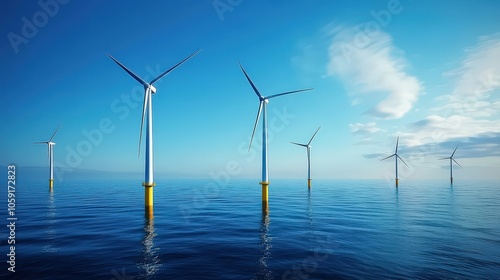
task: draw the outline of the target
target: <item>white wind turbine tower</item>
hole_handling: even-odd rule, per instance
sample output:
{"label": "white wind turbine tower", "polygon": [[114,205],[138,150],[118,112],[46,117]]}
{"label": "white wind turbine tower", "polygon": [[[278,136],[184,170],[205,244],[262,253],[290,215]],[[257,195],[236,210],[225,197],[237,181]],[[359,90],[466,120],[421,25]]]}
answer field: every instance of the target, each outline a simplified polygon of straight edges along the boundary
{"label": "white wind turbine tower", "polygon": [[321,127],[322,126],[320,126],[313,135],[310,140],[307,144],[303,144],[294,142],[289,142],[291,143],[300,146],[305,147],[307,150],[308,170],[308,188],[312,187],[311,186],[311,161],[310,157],[311,151],[311,145],[310,145],[315,136]]}
{"label": "white wind turbine tower", "polygon": [[400,159],[409,169],[409,167],[404,161],[397,153],[398,148],[399,136],[397,138],[396,148],[395,149],[395,153],[385,158],[384,158],[380,160],[385,160],[390,158],[394,156],[395,158],[395,179],[396,187],[398,187],[398,180],[399,182],[398,175],[398,159]]}
{"label": "white wind turbine tower", "polygon": [[461,168],[463,168],[453,157],[459,145],[457,145],[455,149],[451,155],[450,157],[441,158],[440,160],[449,159],[450,161],[450,183],[453,184],[453,162],[454,162]]}
{"label": "white wind turbine tower", "polygon": [[140,150],[142,138],[142,132],[145,116],[147,120],[146,127],[146,143],[145,166],[145,182],[142,184],[145,188],[145,203],[146,213],[148,216],[152,214],[153,198],[153,194],[152,187],[156,186],[153,176],[153,149],[152,104],[152,94],[156,93],[156,88],[152,85],[158,81],[173,70],[195,55],[202,50],[199,50],[189,56],[155,78],[148,83],[146,82],[110,55],[108,54],[109,57],[138,82],[143,85],[145,90],[143,108],[140,131],[139,148],[139,153],[140,155]]}
{"label": "white wind turbine tower", "polygon": [[48,141],[40,142],[34,142],[34,144],[47,144],[48,146],[49,167],[49,190],[52,191],[53,187],[54,176],[53,170],[54,164],[53,147],[56,143],[52,141],[58,131],[62,125],[62,123],[55,131],[52,136]]}
{"label": "white wind turbine tower", "polygon": [[262,180],[260,183],[262,186],[262,201],[267,204],[268,198],[268,187],[269,183],[268,172],[268,159],[267,148],[268,144],[267,133],[267,104],[269,103],[269,99],[281,96],[304,91],[313,90],[311,89],[304,89],[286,92],[281,93],[272,95],[266,97],[261,94],[252,81],[240,63],[239,65],[240,67],[255,93],[259,99],[259,106],[257,115],[253,130],[249,147],[249,151],[251,148],[251,146],[255,132],[261,113],[263,118],[262,123],[263,127],[262,134]]}

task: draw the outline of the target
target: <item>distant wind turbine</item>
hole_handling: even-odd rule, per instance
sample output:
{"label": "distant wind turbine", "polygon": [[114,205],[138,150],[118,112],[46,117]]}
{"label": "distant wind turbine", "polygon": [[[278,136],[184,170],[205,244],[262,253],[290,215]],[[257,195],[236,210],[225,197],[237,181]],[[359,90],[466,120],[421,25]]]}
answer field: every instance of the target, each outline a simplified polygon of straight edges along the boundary
{"label": "distant wind turbine", "polygon": [[34,144],[47,144],[48,146],[49,167],[49,190],[52,191],[53,187],[53,180],[54,182],[53,171],[54,162],[53,151],[53,147],[56,143],[52,141],[58,131],[62,125],[62,123],[55,131],[52,136],[48,141],[42,142],[34,142]]}
{"label": "distant wind turbine", "polygon": [[454,161],[460,168],[463,168],[453,157],[459,145],[457,145],[455,149],[451,155],[450,157],[441,158],[440,160],[449,159],[450,161],[450,181],[452,185],[453,183],[453,170],[452,166]]}
{"label": "distant wind turbine", "polygon": [[249,149],[250,151],[255,132],[261,113],[263,118],[262,122],[263,126],[262,135],[262,180],[260,183],[262,186],[262,201],[267,203],[268,199],[268,187],[269,183],[268,176],[268,165],[267,148],[268,144],[267,133],[267,104],[269,103],[269,99],[281,96],[304,91],[313,90],[311,89],[304,89],[286,92],[281,93],[272,95],[265,97],[261,94],[252,81],[240,63],[239,65],[240,67],[255,93],[259,99],[259,106],[257,115],[252,134],[250,142]]}
{"label": "distant wind turbine", "polygon": [[155,78],[148,83],[146,82],[110,55],[108,54],[109,57],[138,82],[143,85],[145,90],[143,108],[140,131],[139,146],[139,156],[142,138],[142,131],[146,114],[147,114],[146,135],[145,172],[145,180],[142,184],[145,188],[145,206],[148,216],[152,214],[153,200],[153,192],[152,187],[156,186],[153,176],[153,144],[152,111],[152,94],[156,93],[156,88],[152,85],[158,81],[173,70],[195,55],[202,50],[199,50],[189,56]]}
{"label": "distant wind turbine", "polygon": [[399,182],[398,175],[398,159],[400,159],[409,169],[409,167],[405,162],[397,153],[398,148],[399,136],[397,138],[396,148],[395,149],[395,153],[385,158],[384,158],[380,160],[385,160],[390,158],[394,156],[395,158],[395,179],[396,187],[398,187],[398,180]]}
{"label": "distant wind turbine", "polygon": [[311,185],[311,164],[310,155],[311,145],[310,145],[315,136],[321,127],[322,126],[320,126],[313,135],[310,140],[307,144],[303,144],[294,142],[289,142],[291,143],[300,146],[305,147],[307,150],[308,170],[308,186],[310,189]]}

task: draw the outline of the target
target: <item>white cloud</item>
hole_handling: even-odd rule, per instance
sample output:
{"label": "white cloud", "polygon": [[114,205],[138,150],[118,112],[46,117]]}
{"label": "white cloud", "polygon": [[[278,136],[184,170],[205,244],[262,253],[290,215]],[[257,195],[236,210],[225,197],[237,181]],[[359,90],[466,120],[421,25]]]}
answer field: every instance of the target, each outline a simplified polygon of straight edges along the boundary
{"label": "white cloud", "polygon": [[438,143],[448,141],[452,139],[464,139],[480,135],[495,134],[500,133],[500,122],[496,120],[475,119],[467,116],[453,115],[448,117],[444,117],[437,115],[431,115],[420,121],[409,124],[408,129],[411,131],[400,135],[405,138],[405,144],[409,146],[417,146],[432,143]]}
{"label": "white cloud", "polygon": [[352,106],[356,106],[360,104],[361,102],[362,101],[358,98],[356,98],[352,100],[351,105]]}
{"label": "white cloud", "polygon": [[414,77],[407,74],[404,70],[407,64],[401,56],[399,50],[393,46],[391,36],[381,31],[374,33],[366,34],[358,29],[340,27],[332,31],[333,38],[329,47],[329,61],[327,67],[327,75],[339,77],[353,94],[365,93],[382,95],[383,99],[367,112],[373,115],[387,119],[400,118],[410,111],[422,90],[420,82]]}
{"label": "white cloud", "polygon": [[416,146],[454,141],[460,142],[476,140],[475,144],[467,148],[472,150],[480,147],[490,147],[497,144],[500,131],[500,122],[499,118],[500,108],[500,99],[498,95],[500,87],[500,43],[500,33],[480,38],[479,43],[472,47],[465,50],[466,55],[457,68],[444,74],[444,77],[449,78],[454,86],[451,94],[438,96],[435,100],[439,105],[430,109],[430,115],[423,119],[407,126],[409,131],[401,135],[406,139],[407,146]]}
{"label": "white cloud", "polygon": [[[427,166],[433,163],[437,155],[447,156],[459,143],[459,158],[479,159],[476,164],[492,163],[498,167],[500,155],[500,64],[500,33],[480,38],[479,43],[472,47],[465,50],[464,58],[458,63],[456,69],[445,73],[446,83],[452,85],[452,90],[435,98],[435,106],[428,109],[428,116],[400,128],[390,128],[391,132],[400,129],[396,134],[401,136],[399,144],[404,150],[409,159],[421,157],[421,162]],[[363,156],[368,157],[378,157],[380,153],[374,153]],[[354,132],[356,127],[351,125],[351,131]],[[365,127],[360,127],[360,132]]]}
{"label": "white cloud", "polygon": [[350,129],[352,134],[354,135],[361,136],[361,140],[355,143],[355,145],[373,145],[379,143],[379,141],[374,139],[373,137],[376,133],[381,132],[386,132],[386,130],[379,128],[375,122],[371,122],[369,123],[359,123],[349,124]]}
{"label": "white cloud", "polygon": [[372,134],[383,130],[379,129],[381,128],[376,127],[376,123],[374,122],[364,124],[362,123],[349,124],[351,131],[354,134],[362,135],[367,134]]}
{"label": "white cloud", "polygon": [[453,95],[460,98],[474,97],[478,99],[484,98],[488,98],[491,92],[500,87],[500,33],[489,36],[484,36],[480,38],[480,42],[475,46],[466,50],[467,56],[462,62],[459,68],[444,74],[446,75],[456,79]]}
{"label": "white cloud", "polygon": [[434,112],[440,112],[441,115],[446,114],[456,114],[476,118],[489,118],[496,117],[498,113],[500,99],[498,95],[500,87],[500,53],[500,33],[489,36],[483,36],[478,44],[473,47],[466,50],[466,56],[460,64],[458,68],[443,74],[446,78],[451,78],[454,84],[454,89],[451,94],[438,97],[436,101],[445,104],[431,109]]}
{"label": "white cloud", "polygon": [[441,101],[446,104],[439,106],[430,109],[431,112],[436,113],[443,115],[459,114],[460,115],[467,116],[475,118],[486,117],[493,117],[499,113],[499,107],[500,101],[494,101],[492,102],[476,98],[466,98],[466,99],[454,96],[455,95],[445,95],[435,99]]}

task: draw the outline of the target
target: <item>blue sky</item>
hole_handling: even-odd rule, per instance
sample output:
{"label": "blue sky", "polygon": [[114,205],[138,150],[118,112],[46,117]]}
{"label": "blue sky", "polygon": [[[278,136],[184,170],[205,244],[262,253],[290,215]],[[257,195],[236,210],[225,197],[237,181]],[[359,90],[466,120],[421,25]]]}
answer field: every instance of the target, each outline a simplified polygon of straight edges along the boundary
{"label": "blue sky", "polygon": [[60,123],[64,124],[55,138],[56,175],[63,170],[90,169],[124,172],[142,172],[145,161],[137,156],[143,90],[137,83],[106,56],[110,54],[147,81],[202,47],[203,51],[155,84],[158,92],[153,96],[155,171],[173,177],[211,178],[226,173],[231,177],[260,178],[260,123],[255,144],[248,153],[248,146],[259,101],[237,65],[240,61],[263,95],[310,87],[316,90],[272,99],[268,107],[270,127],[269,157],[271,178],[306,178],[306,151],[288,142],[307,142],[318,126],[322,127],[312,144],[312,178],[393,178],[393,161],[379,162],[380,158],[392,154],[396,140],[400,136],[399,154],[410,165],[410,169],[401,168],[401,179],[448,178],[448,162],[436,159],[450,155],[457,144],[461,145],[454,156],[464,169],[455,171],[455,178],[500,178],[500,22],[498,1],[312,1],[250,1],[246,0],[174,1],[69,1],[43,0],[39,2],[4,1],[0,4],[1,32],[1,86],[2,142],[0,149],[0,165],[47,166],[46,149],[31,143],[48,140]]}

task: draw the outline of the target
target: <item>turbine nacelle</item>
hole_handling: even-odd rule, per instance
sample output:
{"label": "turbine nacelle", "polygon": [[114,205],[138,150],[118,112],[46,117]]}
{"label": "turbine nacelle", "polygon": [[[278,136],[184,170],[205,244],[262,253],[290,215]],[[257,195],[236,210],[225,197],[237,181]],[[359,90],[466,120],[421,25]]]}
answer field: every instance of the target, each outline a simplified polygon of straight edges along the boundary
{"label": "turbine nacelle", "polygon": [[291,142],[289,143],[295,144],[295,145],[304,147],[308,148],[312,147],[310,145],[293,142]]}
{"label": "turbine nacelle", "polygon": [[455,153],[459,146],[460,145],[457,145],[450,157],[440,158],[440,160],[449,159],[450,161],[450,169],[451,167],[451,161],[455,162],[460,168],[464,168],[453,158],[455,157],[453,157]]}
{"label": "turbine nacelle", "polygon": [[55,131],[51,137],[48,141],[36,142],[33,144],[48,144],[49,146],[51,145],[55,145],[55,142],[52,142],[53,139],[62,125],[62,123]]}
{"label": "turbine nacelle", "polygon": [[315,132],[312,136],[307,144],[303,144],[294,142],[290,142],[290,143],[303,147],[305,147],[307,152],[308,170],[308,187],[310,187],[311,181],[310,170],[311,172],[311,143],[313,140],[315,136],[321,127],[321,125]]}
{"label": "turbine nacelle", "polygon": [[[239,65],[242,71],[250,85],[259,99],[259,106],[258,111],[251,138],[250,140],[249,149],[250,151],[255,132],[260,116],[261,113],[263,109],[263,103],[267,104],[269,103],[269,99],[281,96],[304,91],[312,90],[311,88],[309,89],[305,89],[297,90],[271,95],[266,97],[261,94],[241,64],[240,62]],[[265,106],[264,109],[265,111]]]}
{"label": "turbine nacelle", "polygon": [[318,131],[320,130],[321,126],[315,131],[315,132],[307,144],[303,144],[294,142],[290,142],[290,143],[300,146],[305,147],[310,149],[312,147],[311,144],[311,143],[313,140]]}
{"label": "turbine nacelle", "polygon": [[[126,72],[133,78],[138,82],[143,85],[145,90],[143,108],[141,124],[139,142],[139,156],[140,154],[140,148],[142,140],[142,130],[146,113],[147,105],[150,100],[147,100],[151,97],[147,93],[149,89],[150,94],[156,93],[157,89],[153,85],[153,84],[172,71],[202,50],[200,49],[175,65],[169,69],[165,71],[155,78],[150,81],[149,83],[145,81],[140,77],[134,73],[121,63],[110,55],[108,53],[108,56]],[[151,108],[148,109],[151,110]]]}
{"label": "turbine nacelle", "polygon": [[[398,158],[400,160],[406,165],[409,169],[409,167],[403,159],[399,156],[397,152],[398,151],[399,135],[397,138],[397,141],[395,149],[395,153],[382,159],[381,160],[381,161],[394,157],[396,157],[396,162]],[[396,163],[397,165],[397,162]]]}
{"label": "turbine nacelle", "polygon": [[49,167],[49,186],[51,191],[52,191],[53,183],[53,175],[54,159],[53,152],[54,148],[53,147],[56,143],[52,141],[60,128],[63,125],[61,124],[54,132],[48,141],[47,141],[34,142],[34,144],[47,144],[48,151]]}
{"label": "turbine nacelle", "polygon": [[157,89],[151,84],[148,84],[144,86],[146,91],[148,88],[152,94],[156,93]]}

